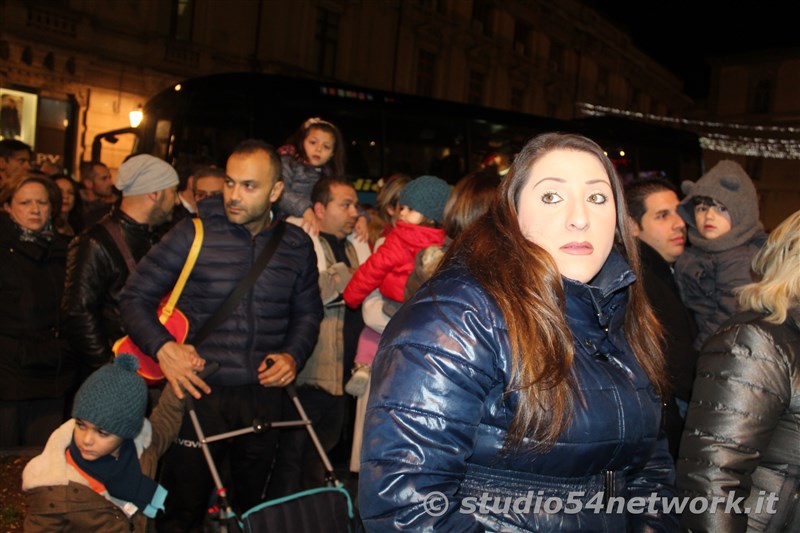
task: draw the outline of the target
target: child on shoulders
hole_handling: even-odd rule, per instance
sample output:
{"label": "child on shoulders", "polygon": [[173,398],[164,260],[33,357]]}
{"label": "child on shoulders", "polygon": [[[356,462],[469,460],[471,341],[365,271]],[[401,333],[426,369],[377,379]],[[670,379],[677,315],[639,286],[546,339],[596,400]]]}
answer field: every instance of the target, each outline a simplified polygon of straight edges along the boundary
{"label": "child on shoulders", "polygon": [[[387,301],[384,305],[400,305],[404,300],[406,283],[413,270],[416,256],[419,251],[430,246],[441,246],[446,238],[442,225],[444,208],[451,190],[446,182],[435,176],[421,176],[408,183],[400,194],[400,215],[395,227],[386,237],[384,242],[354,274],[343,293],[344,302],[352,308],[357,308],[376,287]],[[365,352],[359,351],[356,357],[354,372],[345,388],[348,393],[357,396],[363,393],[369,378],[371,360],[360,359],[360,355]]]}

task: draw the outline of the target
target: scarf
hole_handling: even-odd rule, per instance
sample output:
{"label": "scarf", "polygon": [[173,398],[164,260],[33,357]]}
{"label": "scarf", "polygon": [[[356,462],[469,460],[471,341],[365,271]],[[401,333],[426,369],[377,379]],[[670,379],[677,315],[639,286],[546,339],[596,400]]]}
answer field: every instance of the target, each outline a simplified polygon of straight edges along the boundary
{"label": "scarf", "polygon": [[19,240],[22,242],[32,242],[41,243],[43,240],[46,244],[53,240],[54,232],[52,223],[48,220],[41,230],[33,230],[20,225],[12,217],[12,221],[19,233]]}
{"label": "scarf", "polygon": [[[146,517],[154,518],[158,510],[164,510],[163,504],[167,494],[166,490],[154,480],[143,474],[141,468],[133,439],[125,439],[120,448],[119,457],[115,457],[110,454],[89,462],[83,458],[73,439],[67,451],[72,463],[80,470],[87,475],[103,484],[109,495],[113,498],[134,504]],[[128,513],[130,517],[134,513]]]}

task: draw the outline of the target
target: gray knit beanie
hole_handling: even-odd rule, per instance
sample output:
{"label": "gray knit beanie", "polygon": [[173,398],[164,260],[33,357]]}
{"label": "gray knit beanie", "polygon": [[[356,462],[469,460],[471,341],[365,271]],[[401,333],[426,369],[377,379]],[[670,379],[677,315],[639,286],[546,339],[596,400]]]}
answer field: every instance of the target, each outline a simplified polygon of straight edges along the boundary
{"label": "gray knit beanie", "polygon": [[139,434],[143,425],[147,403],[147,386],[143,378],[135,372],[139,367],[138,360],[131,354],[120,354],[113,362],[102,367],[88,377],[77,392],[74,400],[72,416],[86,421],[110,433],[126,439],[133,438]]}
{"label": "gray knit beanie", "polygon": [[141,195],[164,190],[178,185],[179,181],[177,173],[173,167],[165,161],[148,154],[141,154],[130,158],[120,166],[115,182],[115,187],[122,192],[123,197]]}
{"label": "gray knit beanie", "polygon": [[423,175],[409,182],[402,190],[399,199],[400,206],[405,205],[440,224],[442,223],[444,208],[451,191],[451,187],[443,180],[437,177],[428,175]]}
{"label": "gray knit beanie", "polygon": [[[683,181],[681,187],[685,197],[678,206],[678,212],[689,228],[689,238],[692,243],[707,251],[716,252],[728,249],[746,242],[763,227],[760,221],[757,193],[754,184],[744,169],[737,162],[730,160],[722,160],[713,167],[696,182]],[[731,217],[731,231],[711,241],[702,238],[697,230],[694,213],[694,201],[695,197],[709,197],[725,206]]]}

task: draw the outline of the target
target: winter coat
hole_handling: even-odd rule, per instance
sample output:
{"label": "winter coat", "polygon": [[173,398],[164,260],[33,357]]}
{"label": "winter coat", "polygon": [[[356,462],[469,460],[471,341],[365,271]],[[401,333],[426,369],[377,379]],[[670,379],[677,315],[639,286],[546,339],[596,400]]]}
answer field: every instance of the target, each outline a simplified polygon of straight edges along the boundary
{"label": "winter coat", "polygon": [[[680,290],[683,302],[694,314],[698,329],[693,348],[699,351],[704,341],[738,310],[734,289],[751,282],[750,263],[755,254],[766,241],[766,235],[759,219],[758,198],[754,184],[743,168],[736,162],[722,159],[696,182],[686,181],[682,182],[682,190],[686,195],[676,210],[686,224],[690,245],[677,260],[675,266],[675,278]],[[707,197],[724,204],[730,217],[731,227],[729,231],[714,239],[706,239],[699,233],[694,214],[694,202],[697,197]]]}
{"label": "winter coat", "polygon": [[[219,362],[222,368],[207,379],[208,384],[231,386],[258,384],[257,369],[268,353],[289,353],[295,360],[299,371],[311,353],[316,342],[323,312],[318,283],[317,263],[311,241],[303,230],[291,224],[286,224],[285,232],[274,254],[254,285],[223,322],[195,348],[205,360]],[[205,200],[200,216],[204,229],[204,240],[197,260],[177,305],[189,320],[190,328],[187,342],[192,345],[192,337],[217,310],[245,276],[275,231],[278,219],[254,237],[245,226],[228,222],[221,197]],[[148,354],[155,355],[164,344],[174,340],[158,320],[157,308],[162,297],[171,291],[184,264],[194,238],[195,228],[192,219],[186,219],[173,228],[140,262],[121,294],[120,305],[126,330],[135,344]]]}
{"label": "winter coat", "polygon": [[61,397],[73,386],[76,378],[76,363],[63,334],[60,319],[59,306],[63,288],[67,246],[66,238],[55,232],[50,242],[40,236],[33,242],[20,240],[20,231],[6,212],[0,215],[0,401],[12,401]]}
{"label": "winter coat", "polygon": [[[28,509],[24,529],[26,533],[61,531],[94,531],[108,533],[147,532],[147,518],[139,511],[129,519],[120,507],[91,488],[88,481],[71,465],[66,461],[65,453],[72,440],[75,420],[71,418],[52,434],[42,453],[27,464],[22,475],[22,487],[26,494]],[[155,479],[158,461],[177,436],[183,414],[183,404],[175,396],[170,387],[166,387],[149,419],[145,421],[141,432],[134,440],[143,474]],[[164,505],[169,506],[169,494]]]}
{"label": "winter coat", "polygon": [[[690,400],[697,354],[693,346],[693,342],[697,334],[697,327],[691,312],[686,308],[681,300],[679,290],[673,276],[672,267],[657,251],[642,241],[639,241],[640,255],[642,262],[642,279],[646,293],[655,313],[665,332],[665,356],[673,397],[687,403]],[[669,441],[671,454],[676,460],[684,423],[677,406],[672,398],[665,407],[664,416],[664,427]]]}
{"label": "winter coat", "polygon": [[[687,497],[726,498],[731,490],[735,498],[742,498],[742,508],[749,507],[749,512],[683,513],[683,522],[693,531],[725,532],[730,533],[749,531],[800,532],[800,506],[797,501],[800,490],[800,307],[794,307],[783,324],[768,323],[758,313],[748,312],[737,315],[706,343],[697,364],[697,373],[683,437],[678,465],[678,487]],[[773,513],[768,512],[765,497],[777,496]]]}
{"label": "winter coat", "polygon": [[739,310],[734,288],[753,282],[750,265],[754,255],[766,241],[766,234],[761,230],[745,243],[719,252],[707,252],[696,246],[687,247],[675,264],[675,279],[680,290],[681,298],[688,309],[693,312],[698,329],[698,334],[694,342],[694,347],[698,352],[707,338],[719,329],[724,322]]}
{"label": "winter coat", "polygon": [[[345,263],[336,261],[330,245],[325,238],[313,237],[318,260],[320,293],[324,307],[324,316],[320,325],[320,332],[313,352],[296,381],[297,386],[306,385],[318,387],[332,395],[343,396],[345,345],[344,336],[345,307],[340,295],[353,275]],[[359,264],[359,258],[354,245],[348,240],[345,244],[346,255],[351,265],[356,268]]]}
{"label": "winter coat", "polygon": [[[96,369],[113,359],[112,347],[114,342],[125,335],[120,316],[119,297],[129,273],[125,260],[109,233],[102,224],[96,223],[88,228],[71,242],[67,260],[67,271],[62,308],[67,335],[74,351],[81,356],[90,369]],[[107,216],[118,225],[134,259],[137,263],[148,251],[158,237],[147,225],[138,223],[115,206]]]}
{"label": "winter coat", "polygon": [[378,287],[384,297],[400,302],[404,302],[405,285],[414,267],[416,255],[421,250],[429,246],[442,246],[445,238],[444,230],[402,222],[398,222],[393,230],[389,233],[384,242],[356,272],[342,295],[347,305],[353,308],[357,308],[371,291]]}
{"label": "winter coat", "polygon": [[284,189],[277,205],[280,210],[289,215],[302,217],[305,210],[312,207],[311,194],[313,187],[320,178],[329,176],[333,174],[328,166],[316,167],[302,160],[294,147],[290,145],[284,145],[277,150],[280,155],[282,168],[281,177],[284,183]]}
{"label": "winter coat", "polygon": [[[512,361],[507,328],[500,308],[464,267],[456,265],[441,270],[408,301],[386,326],[373,367],[370,395],[366,414],[359,485],[359,510],[368,531],[382,532],[405,529],[415,531],[677,531],[678,516],[659,513],[660,505],[654,506],[655,513],[607,513],[598,509],[606,495],[624,498],[674,495],[674,467],[664,439],[659,437],[661,400],[631,351],[622,331],[627,302],[627,286],[636,279],[621,255],[613,252],[592,286],[565,280],[567,322],[574,336],[575,355],[572,372],[584,401],[575,400],[573,418],[550,451],[503,450],[520,395],[508,392],[512,377]],[[566,512],[556,512],[559,501]],[[490,502],[481,509],[480,500]]]}

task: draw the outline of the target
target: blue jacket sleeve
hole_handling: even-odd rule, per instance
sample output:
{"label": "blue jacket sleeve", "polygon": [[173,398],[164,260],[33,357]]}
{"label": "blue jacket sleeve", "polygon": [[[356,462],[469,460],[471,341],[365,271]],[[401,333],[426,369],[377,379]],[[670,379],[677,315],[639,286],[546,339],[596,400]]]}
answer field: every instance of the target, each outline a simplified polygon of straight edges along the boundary
{"label": "blue jacket sleeve", "polygon": [[[675,510],[667,510],[664,503],[668,506],[670,501],[676,504],[675,471],[673,459],[669,453],[666,435],[663,431],[656,442],[651,456],[644,466],[627,474],[628,502],[633,498],[642,498],[649,503],[654,495],[658,500],[658,504],[640,513],[629,513],[630,521],[630,532],[666,532],[681,531],[680,516]],[[655,513],[648,512],[655,509]]]}
{"label": "blue jacket sleeve", "polygon": [[[484,531],[473,515],[459,513],[460,499],[455,495],[465,476],[468,458],[471,454],[489,390],[497,384],[492,334],[493,328],[481,323],[486,320],[485,313],[438,296],[435,301],[416,302],[391,322],[385,331],[372,370],[372,386],[366,415],[359,485],[360,512],[368,531],[412,530],[417,531]],[[445,498],[434,503],[447,505],[443,514],[427,512],[426,500],[438,492]],[[446,317],[456,317],[457,326]]]}
{"label": "blue jacket sleeve", "polygon": [[120,296],[120,306],[122,319],[126,331],[136,345],[145,353],[154,357],[161,347],[174,339],[158,319],[157,311],[162,298],[172,290],[183,266],[194,238],[195,229],[192,219],[187,218],[169,231],[159,243],[152,247],[146,256],[138,263],[135,271],[130,275]]}

